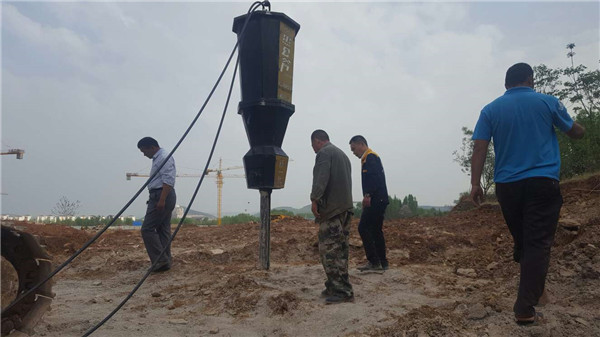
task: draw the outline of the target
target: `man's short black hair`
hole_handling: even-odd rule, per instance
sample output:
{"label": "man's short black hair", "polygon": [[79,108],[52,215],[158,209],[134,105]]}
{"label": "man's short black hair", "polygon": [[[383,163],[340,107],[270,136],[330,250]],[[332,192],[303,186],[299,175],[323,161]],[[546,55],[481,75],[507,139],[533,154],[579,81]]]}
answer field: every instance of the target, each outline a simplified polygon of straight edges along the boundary
{"label": "man's short black hair", "polygon": [[368,144],[366,139],[361,135],[358,135],[354,136],[350,139],[349,144],[356,143],[361,143],[368,147]]}
{"label": "man's short black hair", "polygon": [[311,141],[317,139],[323,141],[329,141],[329,137],[327,133],[324,130],[318,129],[319,130],[315,130],[311,135]]}
{"label": "man's short black hair", "polygon": [[519,84],[526,82],[529,77],[533,75],[533,70],[531,66],[525,63],[517,63],[509,68],[506,73],[505,82],[505,87],[513,87]]}
{"label": "man's short black hair", "polygon": [[139,141],[137,145],[138,149],[152,147],[152,146],[159,147],[160,147],[158,143],[154,138],[150,137],[145,137],[140,140]]}

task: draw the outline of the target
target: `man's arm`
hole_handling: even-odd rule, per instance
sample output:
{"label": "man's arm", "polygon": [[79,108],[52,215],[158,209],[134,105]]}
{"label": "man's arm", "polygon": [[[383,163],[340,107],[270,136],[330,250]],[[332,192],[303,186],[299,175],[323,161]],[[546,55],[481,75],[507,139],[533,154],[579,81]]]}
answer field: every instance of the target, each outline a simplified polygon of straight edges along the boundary
{"label": "man's arm", "polygon": [[317,204],[323,196],[329,180],[331,168],[331,162],[330,157],[323,152],[319,152],[316,157],[315,164],[313,171],[313,180],[312,189],[311,193],[310,198],[312,202],[312,209],[313,213],[317,218],[319,215],[317,209]]}
{"label": "man's arm", "polygon": [[471,198],[475,204],[475,205],[479,206],[483,198],[483,191],[480,184],[481,177],[483,169],[485,162],[489,141],[477,139],[474,142],[474,147],[471,162]]}
{"label": "man's arm", "polygon": [[175,184],[176,170],[174,160],[172,156],[167,163],[162,167],[160,174],[163,183],[162,186],[162,190],[161,195],[157,204],[156,209],[159,211],[163,211],[165,206],[166,199]]}
{"label": "man's arm", "polygon": [[172,188],[173,187],[165,183],[163,183],[162,188],[161,195],[158,202],[156,206],[156,209],[161,212],[164,210],[166,199]]}
{"label": "man's arm", "polygon": [[378,164],[377,157],[373,154],[369,154],[366,158],[365,163],[362,168],[363,171],[367,170],[363,176],[364,181],[363,184],[364,194],[362,204],[363,208],[371,206],[371,199],[372,195],[375,195],[379,188],[378,183],[378,176],[383,170],[382,166]]}
{"label": "man's arm", "polygon": [[573,125],[570,130],[566,132],[567,136],[573,139],[582,139],[585,133],[585,128],[580,124],[576,122],[573,122]]}

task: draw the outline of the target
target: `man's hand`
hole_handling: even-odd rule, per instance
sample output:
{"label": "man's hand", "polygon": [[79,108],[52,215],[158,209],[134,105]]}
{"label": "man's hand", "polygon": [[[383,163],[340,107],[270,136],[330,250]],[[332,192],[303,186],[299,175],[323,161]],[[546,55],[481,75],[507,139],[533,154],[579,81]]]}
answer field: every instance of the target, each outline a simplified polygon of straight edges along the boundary
{"label": "man's hand", "polygon": [[161,199],[157,202],[156,209],[159,213],[160,212],[164,211],[165,207],[165,200]]}
{"label": "man's hand", "polygon": [[163,183],[163,185],[160,197],[158,202],[156,206],[156,210],[160,212],[164,211],[165,207],[165,204],[167,197],[171,191],[173,187],[167,184]]}
{"label": "man's hand", "polygon": [[318,218],[321,215],[318,212],[318,208],[317,203],[316,201],[312,201],[312,205],[311,210],[313,214],[316,217],[314,218]]}
{"label": "man's hand", "polygon": [[470,196],[472,200],[472,201],[478,208],[480,205],[480,204],[483,200],[483,191],[480,185],[472,185]]}
{"label": "man's hand", "polygon": [[370,207],[371,205],[371,197],[369,195],[365,195],[363,199],[362,204],[363,210],[366,207]]}

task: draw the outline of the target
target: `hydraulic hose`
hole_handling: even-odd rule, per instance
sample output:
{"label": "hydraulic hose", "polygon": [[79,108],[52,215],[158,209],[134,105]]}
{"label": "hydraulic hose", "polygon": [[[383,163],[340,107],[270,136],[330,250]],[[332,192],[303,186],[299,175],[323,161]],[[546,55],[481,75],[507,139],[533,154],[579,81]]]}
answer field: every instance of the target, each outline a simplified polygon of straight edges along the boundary
{"label": "hydraulic hose", "polygon": [[[192,205],[196,198],[204,179],[204,175],[202,175],[198,183],[187,207],[177,226],[168,242],[161,252],[159,256],[146,272],[140,280],[130,292],[107,316],[94,326],[85,332],[84,337],[89,336],[114,316],[133,296],[142,285],[152,272],[154,268],[159,262],[160,258],[164,255],[167,249],[174,239],[183,224]],[[218,139],[220,135],[231,96],[239,63],[239,52],[234,69],[227,97],[220,121],[204,170],[205,173],[211,162]],[[250,8],[239,38],[235,46],[234,52],[243,36],[246,26],[250,19],[253,12],[262,4],[263,8],[268,5],[270,8],[270,5],[262,2],[255,2]]]}
{"label": "hydraulic hose", "polygon": [[[229,65],[238,46],[237,41],[228,59],[226,64],[202,106],[180,139],[167,156],[159,166],[155,173],[151,175],[134,195],[113,218],[113,219],[100,230],[96,234],[71,256],[62,263],[45,278],[27,291],[21,294],[0,312],[3,317],[11,308],[40,287],[62,270],[100,237],[128,208],[137,198],[152,180],[157,175],[168,160],[176,151],[187,136],[195,124],[213,95]],[[258,6],[266,6],[270,7],[269,1],[261,2],[257,1],[252,4],[249,14],[258,8]]]}

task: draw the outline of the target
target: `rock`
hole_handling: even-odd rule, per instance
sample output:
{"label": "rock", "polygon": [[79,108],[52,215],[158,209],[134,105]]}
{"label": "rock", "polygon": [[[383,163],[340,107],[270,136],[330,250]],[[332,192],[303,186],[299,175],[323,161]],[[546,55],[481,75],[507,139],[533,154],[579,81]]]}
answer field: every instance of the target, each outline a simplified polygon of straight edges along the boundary
{"label": "rock", "polygon": [[480,303],[477,303],[469,308],[467,311],[467,318],[471,320],[479,320],[484,318],[488,316],[488,312],[484,306]]}
{"label": "rock", "polygon": [[348,244],[350,247],[361,248],[362,246],[362,240],[354,239],[350,239],[348,242]]}
{"label": "rock", "polygon": [[496,262],[491,262],[486,268],[486,270],[491,271],[497,268],[499,264]]}
{"label": "rock", "polygon": [[467,304],[461,303],[455,306],[454,312],[459,313],[466,313],[468,309],[468,308]]}
{"label": "rock", "polygon": [[570,230],[577,230],[581,227],[581,223],[579,221],[571,219],[560,219],[559,221],[559,225],[564,228]]}
{"label": "rock", "polygon": [[170,324],[181,325],[185,325],[189,323],[186,320],[182,319],[171,319],[168,321]]}
{"label": "rock", "polygon": [[218,334],[220,330],[218,329],[220,328],[216,328],[209,330],[209,333],[212,334]]}
{"label": "rock", "polygon": [[470,277],[477,277],[477,274],[475,270],[471,268],[458,268],[456,272],[458,275]]}
{"label": "rock", "polygon": [[363,245],[362,240],[356,239],[350,239],[349,242],[349,246],[359,248],[363,247]]}
{"label": "rock", "polygon": [[565,277],[571,277],[575,275],[575,272],[567,269],[563,267],[559,271],[560,276]]}
{"label": "rock", "polygon": [[219,255],[224,253],[225,251],[222,249],[211,249],[210,251],[212,255]]}
{"label": "rock", "polygon": [[91,284],[94,286],[98,286],[102,285],[102,282],[100,281],[95,281]]}
{"label": "rock", "polygon": [[162,294],[158,292],[154,292],[150,295],[153,297],[158,297],[162,296]]}
{"label": "rock", "polygon": [[548,336],[548,334],[545,328],[541,326],[532,326],[534,327],[530,327],[529,330],[530,336],[535,337],[541,337]]}
{"label": "rock", "polygon": [[589,326],[589,323],[587,321],[580,317],[576,318],[575,317],[575,321],[587,327]]}

